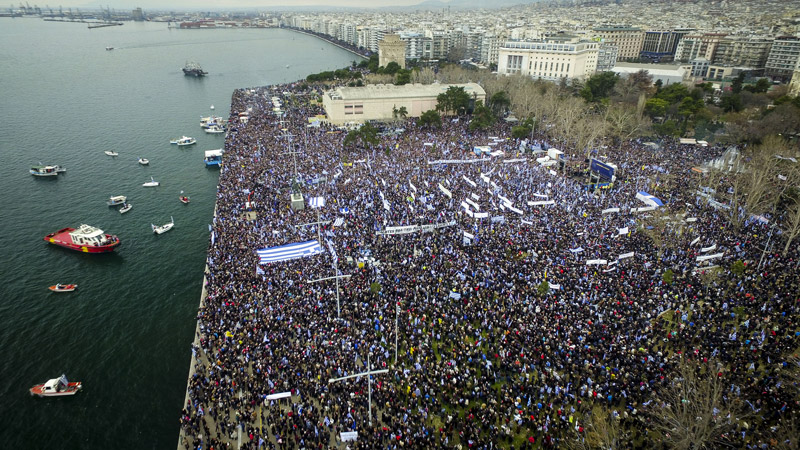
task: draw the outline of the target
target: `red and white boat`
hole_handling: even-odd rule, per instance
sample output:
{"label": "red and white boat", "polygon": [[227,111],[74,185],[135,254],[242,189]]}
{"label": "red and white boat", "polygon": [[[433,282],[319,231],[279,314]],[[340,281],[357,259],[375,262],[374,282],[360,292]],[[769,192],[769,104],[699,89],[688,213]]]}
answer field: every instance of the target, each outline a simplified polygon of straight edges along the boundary
{"label": "red and white boat", "polygon": [[37,395],[41,397],[49,397],[70,396],[76,394],[82,387],[81,382],[69,382],[64,374],[59,378],[48,380],[46,383],[34,386],[29,390],[32,395]]}
{"label": "red and white boat", "polygon": [[121,242],[117,236],[106,234],[101,229],[84,224],[77,229],[73,228],[64,228],[58,231],[45,236],[44,240],[50,243],[85,253],[104,253],[113,251]]}
{"label": "red and white boat", "polygon": [[77,284],[57,284],[49,287],[50,290],[56,292],[70,292],[74,291],[77,287]]}
{"label": "red and white boat", "polygon": [[187,204],[191,201],[190,200],[188,196],[180,196],[179,198],[182,203]]}

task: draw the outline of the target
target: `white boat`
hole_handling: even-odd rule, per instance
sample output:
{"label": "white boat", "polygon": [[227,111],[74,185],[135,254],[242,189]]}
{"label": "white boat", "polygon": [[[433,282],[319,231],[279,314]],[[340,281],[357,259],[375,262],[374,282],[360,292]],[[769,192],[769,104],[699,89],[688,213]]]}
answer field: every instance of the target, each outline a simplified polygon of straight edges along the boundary
{"label": "white boat", "polygon": [[[179,146],[186,146],[191,145],[196,143],[196,139],[191,137],[183,136],[182,137],[174,141],[174,143],[178,145]],[[173,141],[169,142],[173,143]]]}
{"label": "white boat", "polygon": [[36,176],[55,176],[66,171],[66,169],[61,167],[57,165],[41,165],[37,166],[32,166],[30,170],[30,174]]}
{"label": "white boat", "polygon": [[149,160],[145,158],[140,157],[138,160],[139,164],[143,165],[147,165],[149,164]]}
{"label": "white boat", "polygon": [[168,223],[163,225],[157,226],[151,223],[151,227],[154,233],[158,234],[162,234],[170,230],[174,227],[174,220],[171,216],[171,221]]}
{"label": "white boat", "polygon": [[105,151],[104,153],[109,156],[118,156],[119,154],[118,152],[110,151]]}
{"label": "white boat", "polygon": [[210,106],[211,111],[212,110],[216,109],[215,108],[213,104]]}
{"label": "white boat", "polygon": [[111,196],[107,202],[108,207],[109,206],[118,206],[123,204],[126,202],[127,198],[126,196],[121,195],[119,196]]}
{"label": "white boat", "polygon": [[212,125],[205,129],[205,132],[209,134],[220,134],[225,133],[225,129],[220,126],[215,124],[216,125]]}
{"label": "white boat", "polygon": [[107,46],[106,49],[108,51],[112,50],[115,48],[111,46]]}
{"label": "white boat", "polygon": [[221,117],[215,116],[209,116],[207,117],[201,117],[200,122],[200,126],[203,128],[207,128],[213,125],[217,125],[221,127],[224,127],[227,121]]}
{"label": "white boat", "polygon": [[121,207],[119,211],[122,214],[128,212],[131,208],[132,210],[132,205],[128,203],[123,203],[122,209]]}
{"label": "white boat", "polygon": [[159,186],[160,184],[160,183],[154,180],[153,177],[151,177],[151,181],[143,183],[142,187],[152,187]]}
{"label": "white boat", "polygon": [[28,391],[33,395],[37,395],[41,397],[45,397],[68,396],[76,394],[82,387],[82,382],[69,382],[64,374],[60,378],[52,379],[43,384],[34,386]]}

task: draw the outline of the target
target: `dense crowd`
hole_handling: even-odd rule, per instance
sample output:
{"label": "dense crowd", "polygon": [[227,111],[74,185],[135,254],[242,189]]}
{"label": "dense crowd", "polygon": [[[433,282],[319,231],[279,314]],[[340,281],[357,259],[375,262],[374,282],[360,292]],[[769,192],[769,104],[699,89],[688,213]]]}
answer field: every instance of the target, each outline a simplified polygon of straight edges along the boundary
{"label": "dense crowd", "polygon": [[[728,225],[724,210],[714,209],[697,191],[704,179],[690,168],[720,156],[723,148],[625,142],[596,152],[618,165],[617,180],[610,189],[587,189],[585,179],[557,166],[541,167],[531,149],[548,146],[542,137],[523,142],[510,138],[510,125],[502,121],[487,132],[470,132],[465,119],[445,118],[442,129],[424,129],[407,120],[403,132],[385,134],[378,145],[342,147],[345,132],[329,125],[313,126],[307,118],[323,113],[315,86],[286,85],[235,91],[219,184],[212,242],[208,251],[207,294],[198,314],[199,331],[181,424],[185,448],[471,448],[475,449],[556,447],[580,438],[592,409],[600,405],[625,427],[640,429],[638,445],[648,441],[653,411],[666,405],[660,394],[681,361],[713,361],[729,388],[724,394],[746,399],[754,417],[722,438],[733,447],[764,448],[774,438],[774,429],[797,410],[797,391],[787,385],[782,372],[793,368],[800,289],[797,249],[783,256],[773,249],[760,261],[768,239],[781,239],[768,224],[752,220],[739,231]],[[255,250],[317,239],[319,231],[323,253],[261,266]],[[329,379],[365,372],[389,369],[372,377],[370,417],[367,376],[329,383]],[[647,206],[635,194],[648,191],[666,204],[654,210],[630,211]],[[387,235],[387,227],[435,224],[438,229]],[[305,210],[293,211],[288,200],[294,186],[305,195]],[[340,319],[334,280],[308,283],[337,273],[350,276],[340,280]],[[730,269],[737,259],[746,264],[744,274],[736,275]],[[340,442],[341,432],[359,432],[356,441]],[[487,146],[495,155],[475,155],[474,146]],[[323,208],[310,208],[313,196],[326,199]],[[269,400],[266,396],[290,391],[291,398]],[[724,254],[699,264],[697,257]],[[563,148],[576,161],[585,156]],[[247,110],[248,121],[237,120]]]}

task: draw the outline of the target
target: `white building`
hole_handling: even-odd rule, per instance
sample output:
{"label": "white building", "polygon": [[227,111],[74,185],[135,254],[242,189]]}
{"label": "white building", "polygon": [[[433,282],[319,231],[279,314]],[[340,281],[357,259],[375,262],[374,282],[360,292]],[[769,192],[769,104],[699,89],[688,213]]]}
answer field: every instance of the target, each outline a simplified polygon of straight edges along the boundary
{"label": "white building", "polygon": [[508,41],[499,48],[498,73],[503,74],[512,74],[517,73],[537,78],[554,81],[564,78],[586,78],[595,73],[598,60],[598,43],[587,41],[568,42],[551,40],[538,42]]}
{"label": "white building", "polygon": [[352,122],[363,122],[369,120],[389,120],[393,118],[393,110],[405,107],[408,113],[408,117],[419,117],[423,112],[434,109],[438,103],[437,96],[446,92],[450,86],[462,87],[476,101],[485,102],[486,93],[481,86],[475,83],[457,84],[440,84],[436,83],[431,85],[413,84],[407,84],[402,86],[377,84],[360,87],[341,87],[327,91],[323,97],[323,103],[329,122],[336,125]]}

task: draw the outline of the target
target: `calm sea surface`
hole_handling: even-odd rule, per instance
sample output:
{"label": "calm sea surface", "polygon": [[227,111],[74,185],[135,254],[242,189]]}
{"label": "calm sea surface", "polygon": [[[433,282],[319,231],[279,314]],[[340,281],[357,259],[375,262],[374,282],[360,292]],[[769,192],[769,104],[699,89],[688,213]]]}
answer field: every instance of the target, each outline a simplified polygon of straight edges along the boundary
{"label": "calm sea surface", "polygon": [[[227,117],[233,89],[293,81],[311,73],[343,67],[358,57],[316,38],[284,30],[174,30],[161,23],[127,23],[123,26],[88,30],[86,24],[45,22],[39,19],[0,18],[0,293],[0,449],[175,449],[189,361],[218,176],[203,165],[203,151],[223,147],[224,137],[202,133],[198,118],[214,113]],[[84,222],[119,236],[123,245],[110,255],[87,255],[46,244],[41,238],[48,233]],[[84,384],[83,392],[73,398],[41,399],[30,396],[27,388],[63,374]],[[32,177],[27,170],[38,162],[63,165],[68,171],[54,179]],[[180,69],[188,59],[199,63],[210,74],[203,79],[185,78]],[[104,204],[110,195],[126,195],[134,208],[124,215]],[[184,149],[169,144],[170,139],[183,135],[197,137],[198,144]],[[76,293],[51,293],[46,287],[56,283],[78,283]],[[154,235],[149,225],[167,223],[174,216],[175,229],[163,235]],[[141,187],[151,176],[162,184],[154,189]],[[192,199],[187,206],[178,201],[181,190]],[[150,159],[149,167],[136,163],[139,156]],[[105,156],[104,150],[118,151],[119,157]]]}

